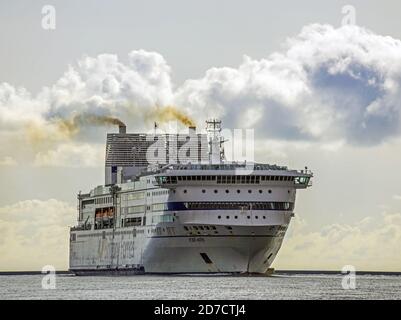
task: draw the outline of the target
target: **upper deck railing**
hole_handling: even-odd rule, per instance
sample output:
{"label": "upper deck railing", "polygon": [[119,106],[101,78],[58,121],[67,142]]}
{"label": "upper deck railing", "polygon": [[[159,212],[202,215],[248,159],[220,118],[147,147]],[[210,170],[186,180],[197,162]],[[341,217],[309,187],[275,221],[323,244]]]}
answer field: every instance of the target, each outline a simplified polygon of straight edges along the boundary
{"label": "upper deck railing", "polygon": [[288,170],[287,166],[282,166],[266,164],[261,164],[239,163],[225,163],[221,164],[171,164],[166,166],[166,169],[175,170],[232,170],[243,169],[250,170],[248,169],[255,170]]}

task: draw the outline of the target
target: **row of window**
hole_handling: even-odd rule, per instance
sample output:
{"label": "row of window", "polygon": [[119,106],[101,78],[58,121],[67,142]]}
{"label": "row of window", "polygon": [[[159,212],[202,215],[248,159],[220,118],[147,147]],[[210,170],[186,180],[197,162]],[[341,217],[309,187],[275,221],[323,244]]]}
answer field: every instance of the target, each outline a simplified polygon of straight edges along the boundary
{"label": "row of window", "polygon": [[152,195],[155,196],[167,195],[169,192],[169,190],[159,190],[161,191],[156,191],[152,192]]}
{"label": "row of window", "polygon": [[[229,220],[231,216],[227,215],[225,218],[228,220]],[[260,217],[257,215],[253,217],[256,218],[254,219],[258,219]],[[238,215],[236,215],[235,214],[234,219],[238,219]],[[249,215],[247,215],[247,219],[249,219],[252,217]],[[264,215],[262,216],[261,217],[261,218],[266,219],[266,216]],[[219,214],[218,219],[222,219],[222,215],[221,217]]]}
{"label": "row of window", "polygon": [[168,203],[156,203],[158,204],[153,204],[152,207],[152,211],[161,211],[168,210]]}
{"label": "row of window", "polygon": [[273,210],[292,211],[294,208],[294,203],[290,202],[187,202],[183,205],[189,210],[242,210],[240,211],[247,210]]}
{"label": "row of window", "polygon": [[163,222],[174,222],[175,219],[173,215],[169,214],[165,214],[165,215],[152,216],[152,223],[155,224]]}
{"label": "row of window", "polygon": [[206,231],[211,230],[216,230],[216,226],[205,226],[199,225],[197,226],[184,226],[184,228],[186,231],[190,231],[194,230],[198,231],[199,230],[203,231],[206,230]]}
{"label": "row of window", "polygon": [[127,207],[120,208],[122,209],[122,214],[126,214],[141,213],[145,212],[145,206],[143,205],[139,205],[135,206]]}
{"label": "row of window", "polygon": [[123,201],[132,200],[139,200],[144,198],[145,194],[145,192],[134,192],[136,193],[132,193],[124,194],[122,195],[122,199]]}
{"label": "row of window", "polygon": [[142,218],[140,217],[136,217],[134,218],[130,218],[122,219],[122,227],[140,226],[141,226],[142,222]]}
{"label": "row of window", "polygon": [[96,198],[94,200],[95,204],[107,204],[112,203],[112,197],[108,196],[110,197],[106,197]]}
{"label": "row of window", "polygon": [[157,182],[161,184],[175,184],[179,181],[214,181],[220,184],[258,184],[262,181],[289,181],[297,183],[306,183],[309,181],[309,177],[299,177],[279,175],[272,176],[270,175],[263,176],[255,175],[225,175],[209,176],[204,175],[200,176],[162,176],[156,177]]}
{"label": "row of window", "polygon": [[[219,191],[217,188],[213,191],[216,195]],[[264,190],[260,189],[257,191],[261,194],[264,192],[262,191]],[[227,189],[226,188],[225,193],[230,193],[230,191],[231,190]],[[238,189],[237,188],[236,193],[241,193],[241,191],[242,190]],[[254,191],[250,189],[249,188],[248,193],[252,193]],[[202,193],[206,193],[206,189],[202,189]],[[185,189],[184,188],[183,193],[187,193],[187,189]],[[272,190],[270,189],[266,192],[271,193],[272,193]],[[290,190],[288,190],[288,193],[290,193]]]}

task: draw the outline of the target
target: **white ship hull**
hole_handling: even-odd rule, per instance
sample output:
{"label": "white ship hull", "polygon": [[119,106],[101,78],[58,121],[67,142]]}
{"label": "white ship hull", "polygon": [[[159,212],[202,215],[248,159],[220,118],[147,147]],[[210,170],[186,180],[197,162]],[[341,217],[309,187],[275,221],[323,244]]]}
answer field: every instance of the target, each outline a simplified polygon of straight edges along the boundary
{"label": "white ship hull", "polygon": [[[78,274],[108,273],[112,272],[127,273],[265,273],[273,261],[282,243],[284,232],[278,230],[285,230],[287,226],[270,226],[234,227],[231,231],[235,234],[227,234],[225,225],[217,228],[223,234],[189,236],[184,234],[178,235],[155,235],[152,231],[156,228],[138,228],[134,234],[133,228],[118,229],[119,233],[123,232],[126,234],[116,234],[113,239],[112,232],[103,239],[102,232],[89,231],[81,234],[75,242],[71,242],[70,251],[70,270]],[[147,229],[154,234],[148,236]]]}

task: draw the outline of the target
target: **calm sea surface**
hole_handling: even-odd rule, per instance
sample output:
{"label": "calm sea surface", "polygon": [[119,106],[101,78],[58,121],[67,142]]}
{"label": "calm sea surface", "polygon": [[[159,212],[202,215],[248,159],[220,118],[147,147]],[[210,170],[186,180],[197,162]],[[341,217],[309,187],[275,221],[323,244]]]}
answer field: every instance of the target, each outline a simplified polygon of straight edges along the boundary
{"label": "calm sea surface", "polygon": [[314,275],[293,274],[289,275],[276,275],[269,277],[189,276],[138,276],[124,277],[120,276],[110,277],[79,277],[59,274],[56,278],[56,290],[42,290],[42,275],[20,275],[14,276],[4,275],[0,276],[0,299],[7,299],[401,299],[401,276],[379,275],[358,275],[356,279],[356,289],[346,290],[342,288],[342,275]]}

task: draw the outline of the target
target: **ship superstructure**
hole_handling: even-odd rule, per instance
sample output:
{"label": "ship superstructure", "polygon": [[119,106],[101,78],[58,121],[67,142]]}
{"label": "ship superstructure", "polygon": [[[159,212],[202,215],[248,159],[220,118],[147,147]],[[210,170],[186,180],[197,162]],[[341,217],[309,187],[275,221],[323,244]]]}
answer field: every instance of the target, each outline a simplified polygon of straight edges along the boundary
{"label": "ship superstructure", "polygon": [[[273,261],[279,250],[290,221],[293,216],[297,189],[304,189],[311,185],[312,173],[308,170],[291,170],[283,166],[255,163],[231,163],[224,161],[223,140],[219,135],[221,122],[214,120],[208,122],[207,134],[195,134],[195,127],[190,129],[187,135],[163,135],[127,134],[123,126],[118,134],[108,134],[106,150],[106,174],[105,185],[94,188],[90,193],[78,195],[78,224],[70,230],[70,270],[79,275],[116,272],[125,274],[152,273],[265,273]],[[157,140],[166,151],[161,157],[159,152],[148,151]]]}

